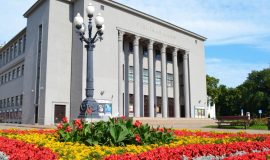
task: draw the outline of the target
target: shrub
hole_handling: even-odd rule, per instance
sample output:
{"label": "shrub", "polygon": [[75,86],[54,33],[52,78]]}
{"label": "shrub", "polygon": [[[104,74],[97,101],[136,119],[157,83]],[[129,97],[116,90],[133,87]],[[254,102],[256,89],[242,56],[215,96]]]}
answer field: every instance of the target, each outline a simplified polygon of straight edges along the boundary
{"label": "shrub", "polygon": [[267,125],[268,120],[266,119],[268,118],[262,118],[260,119],[252,119],[250,123],[251,126],[258,125],[258,126],[262,126]]}
{"label": "shrub", "polygon": [[80,120],[75,120],[70,124],[65,117],[62,121],[57,127],[58,128],[57,132],[59,135],[59,140],[63,142],[79,142],[88,145],[92,146],[98,144],[98,145],[117,146],[125,146],[129,144],[143,145],[154,144],[166,144],[171,142],[174,140],[174,136],[170,129],[163,128],[159,128],[155,129],[147,124],[143,124],[139,121],[137,121],[133,124],[131,119],[127,119],[124,117],[119,118],[111,118],[107,121],[101,121],[92,123],[88,123],[84,121]]}

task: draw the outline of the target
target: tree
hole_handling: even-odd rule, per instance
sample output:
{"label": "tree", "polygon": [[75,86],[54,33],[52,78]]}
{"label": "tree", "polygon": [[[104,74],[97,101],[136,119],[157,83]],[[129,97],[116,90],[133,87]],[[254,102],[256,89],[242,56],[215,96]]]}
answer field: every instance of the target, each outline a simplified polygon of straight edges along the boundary
{"label": "tree", "polygon": [[210,99],[215,103],[217,103],[218,97],[220,93],[219,88],[219,79],[218,79],[214,77],[212,77],[208,75],[206,75],[207,89],[207,95],[212,98]]}

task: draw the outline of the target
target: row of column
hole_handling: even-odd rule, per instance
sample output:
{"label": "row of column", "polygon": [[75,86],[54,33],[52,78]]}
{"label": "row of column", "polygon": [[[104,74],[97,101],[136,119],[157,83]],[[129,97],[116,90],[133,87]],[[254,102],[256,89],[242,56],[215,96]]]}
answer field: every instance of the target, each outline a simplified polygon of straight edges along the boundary
{"label": "row of column", "polygon": [[[133,41],[133,52],[134,82],[134,101],[135,117],[140,117],[140,69],[139,43],[140,37],[136,35]],[[154,66],[154,58],[153,47],[155,42],[150,39],[148,43],[148,61],[149,83],[148,87],[149,95],[149,116],[154,118],[155,114],[155,79],[154,75],[155,71]],[[123,54],[124,56],[123,47],[123,37],[125,33],[123,31],[119,31],[118,36],[118,108],[119,114],[120,116],[124,115],[123,104],[123,84],[124,86],[123,77]],[[162,117],[168,117],[168,105],[167,84],[167,68],[166,51],[167,45],[162,43],[161,52],[161,59],[162,93]],[[180,95],[179,82],[178,63],[178,59],[177,57],[179,49],[175,47],[173,53],[173,61],[174,89],[174,114],[176,118],[180,118]],[[183,53],[183,67],[184,83],[185,113],[185,117],[188,118],[190,117],[189,92],[189,86],[188,63],[188,52]]]}

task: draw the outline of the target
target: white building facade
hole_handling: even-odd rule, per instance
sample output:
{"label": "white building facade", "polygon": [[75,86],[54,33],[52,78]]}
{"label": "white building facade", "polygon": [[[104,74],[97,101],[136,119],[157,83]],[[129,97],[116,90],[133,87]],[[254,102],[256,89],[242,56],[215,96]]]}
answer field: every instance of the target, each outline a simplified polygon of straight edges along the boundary
{"label": "white building facade", "polygon": [[[58,122],[64,116],[74,119],[79,115],[80,105],[85,96],[86,76],[86,51],[77,34],[73,22],[73,18],[78,12],[84,17],[84,21],[89,22],[84,10],[90,2],[96,7],[96,13],[101,13],[105,20],[106,29],[104,35],[104,40],[96,44],[94,51],[94,97],[100,104],[99,113],[111,112],[111,115],[137,117],[171,117],[204,118],[207,112],[206,83],[205,77],[204,42],[206,38],[157,18],[110,0],[38,0],[24,15],[27,19],[27,27],[0,49],[0,78],[4,77],[0,81],[0,113],[2,122],[27,123],[37,123],[50,125]],[[105,106],[111,107],[108,111]]]}

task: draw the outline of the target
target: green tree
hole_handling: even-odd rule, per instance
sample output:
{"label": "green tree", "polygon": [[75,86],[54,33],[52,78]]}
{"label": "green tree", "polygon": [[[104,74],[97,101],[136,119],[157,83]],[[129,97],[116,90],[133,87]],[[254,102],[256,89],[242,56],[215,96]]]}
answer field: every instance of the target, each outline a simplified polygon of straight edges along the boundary
{"label": "green tree", "polygon": [[207,89],[207,94],[210,98],[211,96],[211,98],[214,103],[217,103],[218,97],[220,93],[219,84],[219,79],[216,78],[208,75],[206,75]]}

